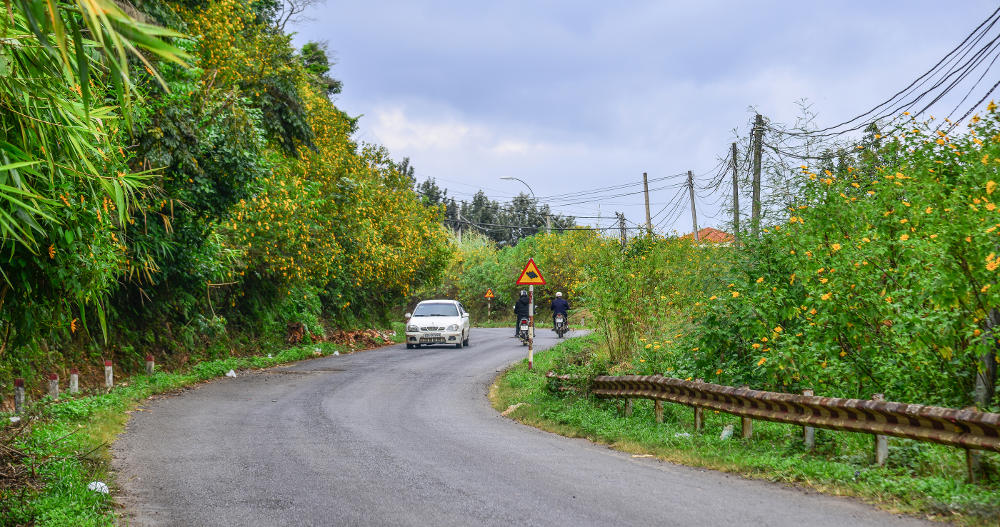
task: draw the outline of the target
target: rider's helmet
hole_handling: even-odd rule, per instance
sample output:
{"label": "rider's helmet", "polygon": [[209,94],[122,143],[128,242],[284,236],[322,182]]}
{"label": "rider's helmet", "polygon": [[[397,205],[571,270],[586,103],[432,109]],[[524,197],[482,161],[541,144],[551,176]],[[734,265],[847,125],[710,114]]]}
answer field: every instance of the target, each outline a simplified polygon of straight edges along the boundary
{"label": "rider's helmet", "polygon": [[524,290],[520,290],[519,295],[522,296],[527,296],[528,292]]}
{"label": "rider's helmet", "polygon": [[555,296],[558,297],[562,297],[562,293],[560,292],[556,292]]}

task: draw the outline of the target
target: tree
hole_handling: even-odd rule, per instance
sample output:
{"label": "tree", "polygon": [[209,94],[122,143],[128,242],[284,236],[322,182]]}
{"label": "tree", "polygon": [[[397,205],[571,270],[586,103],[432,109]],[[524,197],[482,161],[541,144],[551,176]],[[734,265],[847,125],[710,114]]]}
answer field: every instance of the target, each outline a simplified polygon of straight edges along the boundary
{"label": "tree", "polygon": [[[300,53],[300,57],[305,68],[313,77],[311,81],[315,85],[324,93],[329,96],[341,93],[342,85],[341,81],[328,76],[333,64],[329,59],[328,44],[324,42],[309,42],[303,46]],[[408,157],[403,160],[408,164]]]}

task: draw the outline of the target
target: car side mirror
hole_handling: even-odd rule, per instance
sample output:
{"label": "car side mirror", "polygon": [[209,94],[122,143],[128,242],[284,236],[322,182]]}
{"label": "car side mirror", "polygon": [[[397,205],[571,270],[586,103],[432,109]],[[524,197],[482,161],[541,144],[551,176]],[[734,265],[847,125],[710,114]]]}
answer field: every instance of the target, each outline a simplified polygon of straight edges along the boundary
{"label": "car side mirror", "polygon": [[471,315],[467,312],[463,314],[463,318],[469,318],[470,316]]}
{"label": "car side mirror", "polygon": [[405,312],[404,318],[408,319],[411,318],[412,314],[408,312],[406,314]]}

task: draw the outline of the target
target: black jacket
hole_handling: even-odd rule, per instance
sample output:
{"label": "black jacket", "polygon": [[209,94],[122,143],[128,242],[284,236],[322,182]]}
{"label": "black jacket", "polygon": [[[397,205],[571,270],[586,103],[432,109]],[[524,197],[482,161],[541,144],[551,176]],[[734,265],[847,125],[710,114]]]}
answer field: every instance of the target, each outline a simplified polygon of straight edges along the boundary
{"label": "black jacket", "polygon": [[551,303],[551,307],[553,314],[563,313],[565,316],[570,308],[568,301],[560,297],[556,297]]}
{"label": "black jacket", "polygon": [[515,305],[514,310],[515,315],[525,317],[529,316],[529,299],[528,295],[522,295],[520,297]]}

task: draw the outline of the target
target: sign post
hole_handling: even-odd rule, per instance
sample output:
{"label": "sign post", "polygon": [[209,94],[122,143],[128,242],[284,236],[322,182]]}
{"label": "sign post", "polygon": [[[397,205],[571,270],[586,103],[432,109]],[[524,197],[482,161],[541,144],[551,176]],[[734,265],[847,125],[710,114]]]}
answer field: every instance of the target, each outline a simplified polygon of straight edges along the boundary
{"label": "sign post", "polygon": [[488,304],[488,314],[487,319],[489,319],[491,315],[491,301],[495,296],[491,288],[489,288],[484,296],[487,300]]}
{"label": "sign post", "polygon": [[545,285],[545,281],[540,270],[531,257],[522,271],[516,283],[518,285],[529,285],[529,312],[528,369],[531,370],[533,366],[533,347],[534,325],[534,312],[533,289],[534,285]]}

